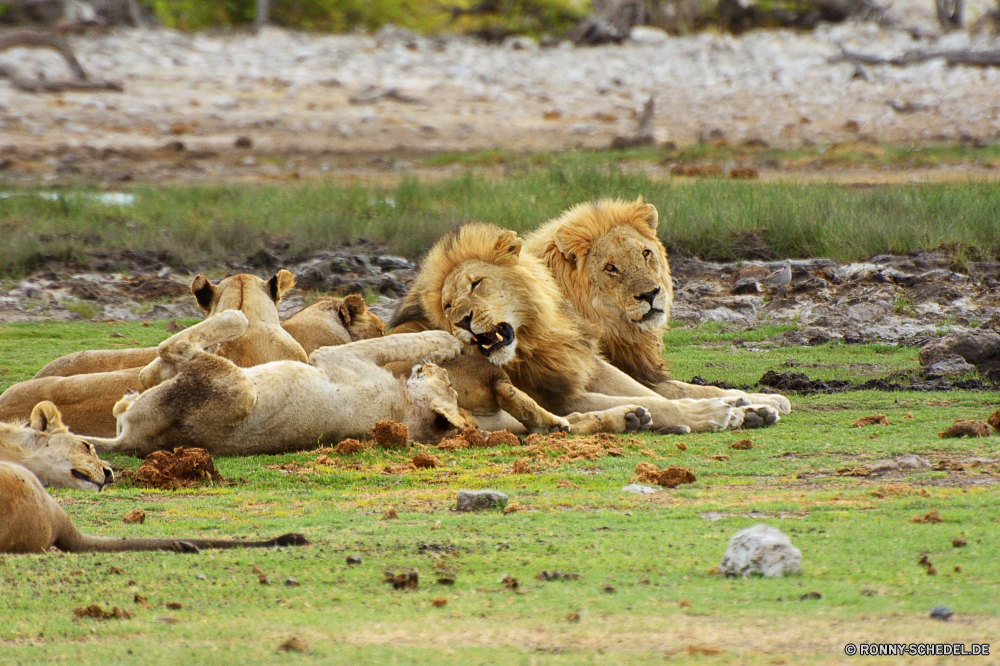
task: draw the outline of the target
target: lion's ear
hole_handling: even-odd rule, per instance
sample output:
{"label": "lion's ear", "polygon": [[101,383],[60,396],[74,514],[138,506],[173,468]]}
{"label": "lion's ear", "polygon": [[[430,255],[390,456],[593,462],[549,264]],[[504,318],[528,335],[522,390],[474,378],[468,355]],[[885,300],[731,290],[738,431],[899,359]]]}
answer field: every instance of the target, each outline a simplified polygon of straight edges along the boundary
{"label": "lion's ear", "polygon": [[576,264],[579,258],[586,255],[588,248],[579,248],[579,238],[571,234],[570,230],[565,226],[560,228],[554,233],[553,238],[555,246],[567,261]]}
{"label": "lion's ear", "polygon": [[216,293],[216,288],[204,275],[198,274],[193,280],[191,286],[191,290],[198,304],[206,313],[210,312],[212,302]]}
{"label": "lion's ear", "polygon": [[[658,226],[658,212],[654,205],[650,204],[641,205],[641,214],[642,218],[649,226],[652,232],[655,234]],[[640,196],[636,203],[642,204],[642,199]]]}
{"label": "lion's ear", "polygon": [[291,272],[285,269],[280,269],[268,282],[268,292],[271,298],[275,303],[279,302],[283,294],[293,287],[295,283],[294,277]]}
{"label": "lion's ear", "polygon": [[515,231],[505,230],[500,236],[496,243],[496,248],[500,253],[510,255],[514,257],[519,257],[522,246],[522,240]]}
{"label": "lion's ear", "polygon": [[461,409],[453,401],[436,398],[431,401],[430,406],[431,410],[443,417],[453,426],[459,429],[464,429],[469,423],[463,415]]}
{"label": "lion's ear", "polygon": [[44,401],[37,404],[32,411],[30,418],[30,427],[40,432],[65,432],[69,430],[64,424],[59,410],[56,405],[49,401]]}
{"label": "lion's ear", "polygon": [[355,294],[351,294],[345,298],[339,309],[340,316],[345,327],[349,328],[353,320],[362,315],[367,311],[366,304],[362,296]]}

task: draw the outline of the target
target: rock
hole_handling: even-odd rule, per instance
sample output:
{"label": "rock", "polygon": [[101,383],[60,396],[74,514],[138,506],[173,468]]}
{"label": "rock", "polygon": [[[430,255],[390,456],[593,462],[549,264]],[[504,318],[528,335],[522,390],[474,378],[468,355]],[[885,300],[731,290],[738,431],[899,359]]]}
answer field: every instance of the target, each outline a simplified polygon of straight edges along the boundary
{"label": "rock", "polygon": [[761,293],[761,289],[759,284],[754,278],[747,278],[737,281],[730,290],[730,294],[735,295],[751,295]]}
{"label": "rock", "polygon": [[951,355],[926,367],[925,372],[926,377],[933,379],[953,375],[973,373],[977,370],[976,366],[966,362],[961,356],[955,355]]}
{"label": "rock", "polygon": [[957,355],[977,368],[981,372],[987,372],[991,370],[1000,369],[1000,335],[992,331],[984,330],[974,330],[972,331],[954,332],[938,340],[932,342],[924,346],[919,353],[919,358],[921,365],[927,367],[949,359]]}
{"label": "rock", "polygon": [[660,490],[646,485],[638,484],[629,484],[622,488],[621,492],[631,493],[643,495],[644,494],[651,494],[660,492]]}
{"label": "rock", "polygon": [[927,459],[913,454],[907,454],[896,458],[896,462],[900,469],[928,469],[932,466]]}
{"label": "rock", "polygon": [[509,500],[508,496],[504,493],[493,490],[460,490],[457,495],[457,499],[456,510],[462,512],[473,511],[477,511],[494,508],[502,508],[506,506]]}
{"label": "rock", "polygon": [[900,471],[900,466],[896,461],[885,459],[887,460],[881,460],[874,463],[869,466],[870,474],[874,474],[874,475]]}
{"label": "rock", "polygon": [[629,34],[629,40],[638,44],[643,45],[652,46],[665,44],[670,39],[669,34],[665,31],[654,27],[641,25],[633,27]]}
{"label": "rock", "polygon": [[947,620],[954,614],[949,608],[941,606],[934,606],[930,612],[930,617],[934,619],[943,620]]}
{"label": "rock", "polygon": [[503,48],[514,50],[533,51],[538,51],[538,44],[532,38],[522,35],[513,35],[506,38],[502,43]]}
{"label": "rock", "polygon": [[748,576],[754,574],[770,577],[777,577],[786,574],[796,574],[801,572],[801,552],[791,544],[787,537],[778,530],[764,524],[758,524],[740,531],[729,540],[729,544],[719,568],[720,573],[730,576]]}

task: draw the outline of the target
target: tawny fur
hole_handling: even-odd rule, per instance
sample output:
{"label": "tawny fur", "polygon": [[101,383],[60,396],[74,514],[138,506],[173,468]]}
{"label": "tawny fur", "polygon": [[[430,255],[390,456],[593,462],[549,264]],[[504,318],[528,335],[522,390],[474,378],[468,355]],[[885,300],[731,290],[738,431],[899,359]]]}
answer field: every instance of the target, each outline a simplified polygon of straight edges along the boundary
{"label": "tawny fur", "polygon": [[[315,448],[320,442],[330,443],[367,434],[377,420],[391,419],[406,424],[414,441],[429,441],[444,437],[467,425],[459,411],[446,373],[431,362],[454,358],[462,346],[453,336],[436,331],[387,339],[372,339],[314,351],[308,364],[281,360],[244,369],[219,356],[204,352],[206,347],[239,337],[247,328],[247,317],[235,309],[211,317],[161,343],[157,363],[171,368],[168,379],[138,395],[127,396],[113,408],[119,422],[119,435],[114,439],[88,437],[99,451],[145,456],[155,450],[194,445],[221,456],[276,453]],[[394,362],[412,362],[424,360],[407,381],[399,380],[381,366]]]}
{"label": "tawny fur", "polygon": [[270,547],[282,545],[308,545],[308,540],[300,534],[287,534],[269,541],[255,542],[229,540],[130,538],[111,538],[90,536],[82,533],[75,527],[63,509],[45,490],[34,475],[26,468],[18,464],[0,461],[0,553],[43,553],[54,547],[65,552],[171,550],[179,552],[194,552],[202,548]]}
{"label": "tawny fur", "polygon": [[[159,371],[158,364],[146,371],[146,385],[141,374],[144,367],[156,361],[156,347],[142,350],[105,350],[78,352],[53,361],[32,379],[10,386],[0,397],[0,420],[26,420],[35,404],[44,400],[51,401],[59,407],[70,430],[80,435],[112,437],[116,434],[116,421],[112,413],[113,406],[125,393],[142,391],[148,385],[162,381],[165,377],[148,378]],[[276,305],[284,293],[294,285],[292,274],[282,268],[269,280],[246,274],[232,275],[215,285],[199,274],[192,282],[192,293],[208,317],[227,309],[239,309],[247,315],[250,324],[244,336],[218,346],[217,352],[243,368],[280,359],[306,362],[307,356],[300,345],[280,326]],[[109,372],[100,368],[117,368],[126,363],[138,363],[138,366]],[[54,375],[57,371],[66,376]]]}
{"label": "tawny fur", "polygon": [[672,305],[672,283],[666,251],[657,236],[658,216],[656,208],[639,198],[634,201],[603,199],[579,204],[538,228],[525,239],[524,251],[539,259],[547,266],[563,294],[588,323],[598,328],[600,350],[610,363],[658,394],[671,399],[692,398],[735,397],[770,406],[782,414],[790,412],[790,403],[783,396],[745,393],[689,384],[670,380],[663,359],[663,337]]}
{"label": "tawny fur", "polygon": [[62,420],[59,410],[50,402],[42,402],[34,406],[28,424],[0,423],[0,461],[19,464],[31,471],[44,486],[98,491],[114,480],[113,472],[108,464],[100,459],[90,443],[70,432]]}
{"label": "tawny fur", "polygon": [[[440,240],[429,252],[390,326],[406,330],[439,329],[448,331],[467,344],[471,353],[479,353],[506,370],[514,384],[538,402],[542,407],[557,414],[590,412],[639,404],[652,412],[654,427],[699,430],[716,430],[739,427],[750,405],[736,404],[737,400],[667,400],[603,360],[597,346],[598,332],[570,305],[546,267],[535,256],[521,253],[521,241],[515,233],[488,224],[474,223],[459,228]],[[769,409],[761,408],[770,420],[776,416]]]}
{"label": "tawny fur", "polygon": [[385,330],[384,325],[380,318],[369,311],[363,297],[357,293],[343,298],[331,297],[321,298],[283,322],[281,326],[287,332],[301,345],[307,355],[320,347],[341,345],[354,341],[383,337]]}

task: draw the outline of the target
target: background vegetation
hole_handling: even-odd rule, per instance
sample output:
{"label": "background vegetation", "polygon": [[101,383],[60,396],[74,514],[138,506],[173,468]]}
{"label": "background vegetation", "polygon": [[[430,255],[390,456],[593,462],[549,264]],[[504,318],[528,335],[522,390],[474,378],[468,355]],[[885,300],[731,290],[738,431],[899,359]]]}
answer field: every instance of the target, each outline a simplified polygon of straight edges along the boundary
{"label": "background vegetation", "polygon": [[88,196],[93,190],[67,189],[55,201],[20,191],[0,200],[0,274],[21,275],[49,259],[63,259],[86,267],[89,251],[132,250],[162,254],[168,263],[194,268],[248,257],[261,249],[280,248],[286,255],[329,248],[359,237],[386,243],[392,252],[415,258],[452,226],[472,220],[486,220],[524,233],[577,202],[608,195],[630,198],[642,195],[660,210],[660,235],[671,254],[689,254],[715,260],[822,256],[844,261],[865,259],[886,252],[900,253],[941,247],[960,248],[967,258],[1000,257],[1000,189],[993,183],[885,186],[861,189],[825,184],[769,184],[712,179],[657,180],[618,167],[560,160],[549,164],[514,165],[504,179],[491,179],[471,174],[425,182],[408,177],[392,186],[317,181],[300,184],[229,184],[213,186],[136,187],[135,206],[106,205]]}

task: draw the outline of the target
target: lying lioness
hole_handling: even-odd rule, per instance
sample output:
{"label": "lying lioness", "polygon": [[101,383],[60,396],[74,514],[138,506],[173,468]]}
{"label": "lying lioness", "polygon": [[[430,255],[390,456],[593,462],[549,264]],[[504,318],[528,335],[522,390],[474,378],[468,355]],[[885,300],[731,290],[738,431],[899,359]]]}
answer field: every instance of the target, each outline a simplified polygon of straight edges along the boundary
{"label": "lying lioness", "polygon": [[[116,402],[128,392],[141,392],[145,388],[140,379],[140,369],[156,358],[156,347],[145,350],[89,350],[67,355],[47,365],[33,379],[15,384],[0,395],[0,420],[26,420],[34,406],[41,401],[51,401],[59,407],[70,430],[79,435],[113,437],[116,432],[116,422],[112,410]],[[244,367],[281,359],[306,361],[307,356],[299,344],[280,326],[276,305],[284,293],[294,285],[293,275],[283,268],[267,281],[249,274],[233,275],[213,284],[202,275],[195,276],[191,286],[192,293],[209,318],[227,309],[240,309],[251,321],[245,335],[220,345],[216,353]],[[116,369],[127,363],[136,363],[137,367]],[[117,368],[106,373],[102,368]]]}
{"label": "lying lioness", "polygon": [[[224,358],[204,352],[205,347],[237,338],[247,329],[247,317],[238,310],[229,310],[180,332],[158,345],[158,358],[141,372],[163,382],[140,394],[127,396],[114,406],[119,434],[115,439],[88,437],[98,451],[145,456],[156,450],[185,446],[202,447],[214,455],[270,454],[315,448],[320,439],[327,443],[367,434],[377,420],[389,419],[407,424],[412,440],[435,441],[468,424],[458,411],[455,394],[444,371],[429,362],[455,358],[463,345],[448,333],[438,331],[363,341],[341,346],[320,348],[311,355],[309,364],[280,361],[243,369]],[[392,362],[425,360],[406,381],[399,380],[381,366]]]}
{"label": "lying lioness", "polygon": [[275,539],[261,542],[249,542],[234,540],[221,540],[153,538],[117,538],[97,537],[83,534],[74,526],[65,512],[45,490],[39,481],[27,468],[15,463],[0,462],[0,553],[42,553],[53,547],[66,552],[107,551],[173,550],[179,552],[196,552],[202,548],[230,548],[308,545],[309,541],[301,534],[286,534]]}
{"label": "lying lioness", "polygon": [[28,425],[0,423],[0,461],[20,464],[30,470],[44,486],[98,491],[115,479],[109,465],[97,456],[92,444],[73,434],[63,423],[59,410],[50,402],[41,402],[34,407]]}

